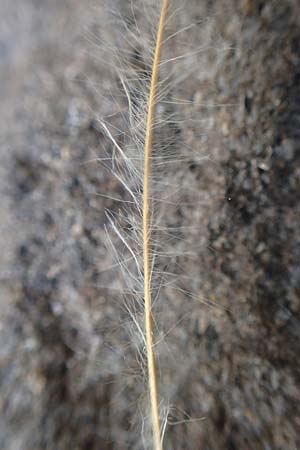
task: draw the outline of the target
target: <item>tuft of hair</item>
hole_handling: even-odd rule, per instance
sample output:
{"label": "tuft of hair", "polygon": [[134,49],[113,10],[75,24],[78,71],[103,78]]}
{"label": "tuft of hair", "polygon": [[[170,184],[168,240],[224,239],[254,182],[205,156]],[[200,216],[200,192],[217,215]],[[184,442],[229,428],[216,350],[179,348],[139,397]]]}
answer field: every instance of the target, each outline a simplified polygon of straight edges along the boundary
{"label": "tuft of hair", "polygon": [[[173,427],[201,425],[201,409],[187,412],[180,396],[181,386],[186,382],[188,373],[194,366],[195,358],[184,351],[189,334],[188,330],[193,328],[193,312],[202,308],[221,308],[202,294],[201,275],[195,262],[207,244],[204,231],[207,225],[203,211],[208,208],[211,196],[219,196],[219,192],[207,192],[199,187],[199,177],[209,176],[209,167],[213,162],[213,152],[210,147],[214,134],[213,109],[219,106],[205,101],[204,89],[212,89],[208,81],[211,76],[204,61],[213,54],[216,61],[221,61],[227,53],[213,26],[213,18],[201,18],[195,23],[189,23],[190,9],[195,7],[196,1],[171,1],[162,25],[161,17],[168,2],[153,0],[126,1],[117,0],[104,6],[107,13],[100,22],[95,21],[95,30],[89,35],[96,48],[96,56],[106,68],[108,77],[115,81],[115,88],[101,86],[107,113],[97,119],[105,141],[101,155],[96,158],[103,170],[108,172],[118,186],[114,193],[102,192],[97,193],[113,200],[119,206],[107,211],[107,250],[114,252],[115,266],[111,268],[116,276],[108,288],[120,290],[121,319],[124,330],[120,347],[128,368],[123,367],[122,378],[125,389],[132,389],[137,397],[129,394],[130,401],[138,405],[136,418],[131,417],[130,424],[141,428],[140,440],[130,441],[130,448],[162,449],[165,436],[164,448],[175,448],[172,437]],[[154,93],[154,115],[150,127],[152,132],[148,195],[149,221],[145,232],[145,150],[149,128],[149,98],[153,92],[153,71],[159,23],[163,28],[160,57],[158,63],[159,74]],[[151,304],[145,307],[146,258],[150,267],[149,275]],[[153,405],[151,381],[149,394],[149,374],[156,377],[157,405]],[[150,352],[154,360],[155,375],[149,372]],[[151,322],[151,331],[147,330],[147,308]],[[145,257],[145,239],[149,236],[149,248]],[[194,67],[199,67],[199,60],[203,69],[195,74]],[[198,142],[197,148],[192,147],[191,142]],[[191,98],[191,92],[198,93]],[[188,332],[182,333],[183,326]]]}

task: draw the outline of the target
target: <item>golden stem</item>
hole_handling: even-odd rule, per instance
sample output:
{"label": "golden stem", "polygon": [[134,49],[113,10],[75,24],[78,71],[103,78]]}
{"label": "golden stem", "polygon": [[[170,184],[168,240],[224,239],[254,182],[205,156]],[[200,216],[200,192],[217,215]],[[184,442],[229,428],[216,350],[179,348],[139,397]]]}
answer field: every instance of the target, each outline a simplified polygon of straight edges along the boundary
{"label": "golden stem", "polygon": [[144,276],[145,321],[148,367],[148,376],[151,410],[153,433],[153,450],[162,450],[162,442],[160,428],[160,420],[158,394],[158,388],[156,362],[154,346],[151,287],[151,195],[151,161],[153,142],[153,131],[155,112],[156,99],[158,86],[159,68],[161,57],[161,53],[169,0],[163,0],[157,36],[153,65],[151,84],[149,98],[145,148],[143,199],[143,254]]}

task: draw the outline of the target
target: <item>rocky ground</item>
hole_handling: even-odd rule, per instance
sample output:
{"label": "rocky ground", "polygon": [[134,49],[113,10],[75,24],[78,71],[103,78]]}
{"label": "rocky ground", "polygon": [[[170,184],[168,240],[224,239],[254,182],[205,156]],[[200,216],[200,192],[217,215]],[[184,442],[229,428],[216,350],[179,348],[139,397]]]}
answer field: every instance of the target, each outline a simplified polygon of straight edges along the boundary
{"label": "rocky ground", "polygon": [[[180,283],[175,290],[170,283],[162,290],[159,325],[166,335],[158,349],[161,370],[160,385],[161,396],[172,403],[165,439],[165,449],[242,450],[298,450],[300,446],[299,369],[300,315],[300,193],[300,77],[300,9],[298,0],[277,1],[219,0],[198,2],[191,0],[181,12],[178,26],[197,24],[183,35],[195,47],[210,43],[185,68],[188,74],[175,93],[190,101],[171,106],[181,120],[171,134],[194,150],[172,174],[181,192],[180,200],[169,204],[162,218],[169,231],[167,243],[176,255],[164,267],[165,272],[175,272]],[[119,269],[106,270],[115,263],[106,232],[109,225],[107,210],[120,214],[120,199],[127,199],[125,189],[95,158],[104,158],[112,147],[96,118],[126,110],[125,96],[116,104],[110,95],[123,91],[118,78],[107,66],[94,44],[101,35],[109,42],[118,32],[104,17],[103,2],[66,0],[0,0],[0,44],[1,233],[0,404],[0,448],[4,450],[121,450],[148,447],[147,433],[143,435],[141,419],[145,402],[143,375],[130,332]],[[142,0],[132,3],[119,1],[117,6],[128,25],[128,37],[134,24],[133,11],[139,28],[147,28]],[[112,117],[111,124],[122,128],[120,114]],[[143,50],[136,48],[135,58],[141,66]],[[169,45],[171,55],[179,51],[178,43]]]}

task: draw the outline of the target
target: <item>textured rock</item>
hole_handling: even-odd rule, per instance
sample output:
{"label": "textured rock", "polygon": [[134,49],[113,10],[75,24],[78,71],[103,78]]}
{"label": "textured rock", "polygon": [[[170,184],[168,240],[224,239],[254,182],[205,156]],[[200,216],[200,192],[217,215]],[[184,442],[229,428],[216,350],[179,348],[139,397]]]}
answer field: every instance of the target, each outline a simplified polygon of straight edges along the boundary
{"label": "textured rock", "polygon": [[[166,449],[245,450],[296,450],[300,448],[299,368],[300,298],[300,167],[300,100],[299,71],[300,13],[298,1],[190,1],[180,16],[182,23],[198,23],[188,35],[194,46],[206,39],[212,45],[195,57],[191,73],[179,88],[192,104],[173,106],[173,112],[185,120],[190,114],[200,122],[185,128],[183,120],[171,131],[175,143],[178,136],[209,159],[187,161],[175,172],[186,202],[170,206],[164,220],[169,229],[168,244],[179,256],[164,266],[175,271],[181,266],[191,278],[180,278],[180,289],[163,288],[159,322],[167,336],[159,350],[162,371],[160,386],[162,394],[172,401],[165,440]],[[116,105],[107,93],[121,89],[116,75],[112,75],[85,39],[83,29],[101,34],[102,5],[98,5],[99,23],[90,0],[45,1],[38,5],[34,0],[17,0],[13,5],[1,0],[0,5],[8,27],[1,27],[1,127],[1,198],[2,214],[1,257],[2,299],[0,367],[0,446],[2,450],[142,449],[140,419],[145,397],[143,375],[130,333],[119,270],[105,270],[115,263],[107,242],[107,209],[119,214],[119,199],[127,199],[124,188],[94,159],[112,150],[110,142],[97,125],[97,116],[114,114]],[[119,3],[130,24],[130,2]],[[114,126],[122,128],[120,114],[111,118]],[[115,31],[106,24],[106,39],[114,38]],[[143,53],[135,55],[135,64],[142,67]],[[140,27],[144,20],[142,12],[136,16]],[[170,53],[181,50],[170,45]]]}

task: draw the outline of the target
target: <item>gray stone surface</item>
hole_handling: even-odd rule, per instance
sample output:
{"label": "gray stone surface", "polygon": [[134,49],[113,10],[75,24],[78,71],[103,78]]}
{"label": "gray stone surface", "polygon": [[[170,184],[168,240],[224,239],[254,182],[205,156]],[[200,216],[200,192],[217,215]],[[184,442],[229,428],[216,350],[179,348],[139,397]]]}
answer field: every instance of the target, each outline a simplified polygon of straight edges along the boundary
{"label": "gray stone surface", "polygon": [[[187,75],[176,92],[191,102],[173,105],[171,112],[181,119],[167,134],[183,141],[197,152],[184,152],[185,161],[164,177],[180,186],[180,195],[161,212],[169,234],[161,246],[175,254],[161,263],[164,271],[176,273],[177,289],[169,283],[162,287],[158,313],[161,394],[171,402],[164,448],[175,450],[296,450],[300,448],[299,368],[300,248],[300,143],[300,76],[300,9],[298,1],[198,1],[187,2],[178,20],[182,24],[198,24],[183,35],[195,46],[210,44],[185,65]],[[106,66],[94,44],[101,35],[111,42],[120,31],[104,19],[102,2],[66,0],[0,0],[0,37],[1,243],[0,448],[4,450],[119,450],[143,448],[141,417],[145,402],[145,384],[141,362],[144,350],[132,331],[125,305],[124,289],[118,268],[107,270],[114,262],[106,231],[109,226],[107,210],[118,216],[121,207],[117,198],[128,199],[125,189],[95,158],[104,158],[112,151],[110,142],[97,123],[97,117],[126,110],[126,99],[121,95],[118,108],[109,95],[123,92],[119,79]],[[117,2],[127,21],[129,33],[133,24],[130,2]],[[138,26],[147,28],[141,0],[134,2]],[[120,113],[111,118],[111,124],[126,132]],[[180,54],[180,44],[170,44],[168,54]],[[134,57],[142,67],[143,51]],[[121,255],[125,249],[112,237]],[[195,159],[196,154],[210,158]]]}

